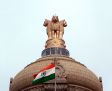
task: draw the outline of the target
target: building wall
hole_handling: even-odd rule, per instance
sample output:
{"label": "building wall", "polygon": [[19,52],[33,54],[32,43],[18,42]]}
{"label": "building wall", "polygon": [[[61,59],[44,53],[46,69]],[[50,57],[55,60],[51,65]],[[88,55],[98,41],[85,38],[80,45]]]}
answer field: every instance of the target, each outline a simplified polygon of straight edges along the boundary
{"label": "building wall", "polygon": [[[80,86],[67,84],[56,84],[56,91],[93,91],[93,90]],[[46,85],[41,85],[37,86],[39,85],[35,86],[29,87],[22,90],[20,91],[55,91],[55,87],[54,89],[55,85],[53,84],[44,84]]]}

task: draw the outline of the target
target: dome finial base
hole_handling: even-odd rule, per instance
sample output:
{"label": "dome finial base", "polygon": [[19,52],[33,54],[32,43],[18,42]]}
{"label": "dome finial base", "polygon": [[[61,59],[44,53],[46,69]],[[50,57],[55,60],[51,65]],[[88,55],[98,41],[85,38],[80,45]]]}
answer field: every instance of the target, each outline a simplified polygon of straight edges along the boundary
{"label": "dome finial base", "polygon": [[46,48],[57,47],[62,48],[66,48],[65,43],[65,41],[61,39],[53,38],[55,39],[50,39],[46,41],[45,49]]}

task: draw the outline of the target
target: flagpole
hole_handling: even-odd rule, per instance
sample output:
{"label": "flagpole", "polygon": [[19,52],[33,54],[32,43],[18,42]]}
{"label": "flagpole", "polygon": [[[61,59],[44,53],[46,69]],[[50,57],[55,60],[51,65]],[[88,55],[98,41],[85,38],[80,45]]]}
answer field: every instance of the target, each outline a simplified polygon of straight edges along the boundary
{"label": "flagpole", "polygon": [[[55,91],[56,91],[56,72],[55,73]],[[55,68],[56,66],[56,57],[54,60]],[[54,70],[56,71],[56,69]]]}
{"label": "flagpole", "polygon": [[55,79],[55,91],[56,91],[56,77]]}

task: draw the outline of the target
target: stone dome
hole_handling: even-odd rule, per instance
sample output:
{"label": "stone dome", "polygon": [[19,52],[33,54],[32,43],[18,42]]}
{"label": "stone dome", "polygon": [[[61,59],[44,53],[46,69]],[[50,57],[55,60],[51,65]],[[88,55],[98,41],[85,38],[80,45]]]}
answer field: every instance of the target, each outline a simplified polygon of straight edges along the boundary
{"label": "stone dome", "polygon": [[[57,64],[61,65],[61,66],[64,71],[65,72],[63,72],[66,77],[65,76],[66,80],[66,83],[70,85],[74,85],[84,87],[82,88],[87,88],[87,90],[81,90],[82,91],[102,91],[101,88],[102,90],[101,84],[99,80],[93,72],[92,72],[85,66],[79,62],[78,62],[73,59],[69,57],[63,56],[45,56],[47,57],[43,57],[28,65],[21,71],[15,76],[11,83],[10,87],[10,91],[42,91],[40,90],[25,90],[26,88],[30,88],[29,89],[33,87],[35,85],[32,85],[33,75],[34,74],[39,71],[44,67],[53,62],[54,62],[54,59],[56,59]],[[53,91],[51,90],[44,90],[47,91]],[[73,91],[75,90],[71,90],[69,91]],[[47,82],[45,85],[48,84]],[[76,90],[79,91],[80,91],[80,90]],[[60,91],[62,91],[61,89]],[[52,84],[52,81],[51,82]]]}
{"label": "stone dome", "polygon": [[[70,56],[69,52],[66,48],[65,42],[63,39],[64,29],[67,25],[66,21],[64,20],[59,21],[58,16],[53,16],[51,20],[51,21],[46,19],[43,25],[46,27],[48,38],[45,44],[45,49],[43,50],[41,56],[43,57],[28,65],[13,78],[10,79],[10,91],[55,91],[53,90],[62,91],[103,91],[102,86],[102,80],[97,78],[95,74],[88,69],[87,67],[80,63],[69,57]],[[35,74],[51,63],[55,63],[55,79],[45,82],[45,83],[33,85],[32,83],[33,79],[33,75]]]}

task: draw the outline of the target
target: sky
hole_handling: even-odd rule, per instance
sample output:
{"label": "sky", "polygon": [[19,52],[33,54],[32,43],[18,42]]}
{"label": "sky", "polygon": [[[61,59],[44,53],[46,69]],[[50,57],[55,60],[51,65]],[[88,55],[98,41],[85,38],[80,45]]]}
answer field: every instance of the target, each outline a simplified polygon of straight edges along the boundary
{"label": "sky", "polygon": [[26,66],[37,59],[41,57],[41,53],[44,48],[46,40],[47,40],[46,29],[43,25],[44,20],[47,19],[51,19],[51,18],[54,14],[58,15],[60,20],[65,19],[67,22],[68,26],[65,28],[64,39],[66,43],[67,48],[70,52],[70,57],[71,57],[87,66],[87,67],[97,75],[97,77],[101,76],[103,81],[103,85],[104,91],[112,91],[112,1],[110,0],[0,0],[0,74],[0,91],[9,91],[9,87],[10,77],[13,77],[19,72]]}

